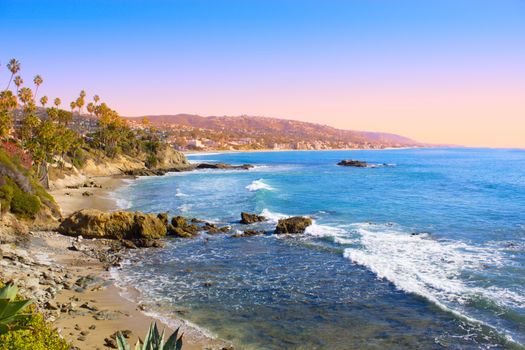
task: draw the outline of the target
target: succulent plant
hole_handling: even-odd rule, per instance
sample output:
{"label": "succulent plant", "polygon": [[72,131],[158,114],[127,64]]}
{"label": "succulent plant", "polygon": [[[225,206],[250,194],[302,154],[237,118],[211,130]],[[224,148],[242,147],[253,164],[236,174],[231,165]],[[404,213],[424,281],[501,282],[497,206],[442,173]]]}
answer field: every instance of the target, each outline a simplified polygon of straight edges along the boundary
{"label": "succulent plant", "polygon": [[[164,329],[161,334],[159,332],[156,323],[152,323],[149,328],[148,332],[142,343],[139,339],[135,345],[134,350],[181,350],[183,344],[182,339],[182,335],[178,337],[179,328],[171,335],[164,344]],[[117,339],[118,350],[132,350],[131,346],[127,342],[127,341],[120,331],[118,332]]]}
{"label": "succulent plant", "polygon": [[11,283],[9,283],[0,289],[0,334],[6,333],[13,327],[9,326],[14,322],[27,315],[22,313],[23,309],[27,307],[33,301],[29,300],[15,300],[18,290],[18,288]]}

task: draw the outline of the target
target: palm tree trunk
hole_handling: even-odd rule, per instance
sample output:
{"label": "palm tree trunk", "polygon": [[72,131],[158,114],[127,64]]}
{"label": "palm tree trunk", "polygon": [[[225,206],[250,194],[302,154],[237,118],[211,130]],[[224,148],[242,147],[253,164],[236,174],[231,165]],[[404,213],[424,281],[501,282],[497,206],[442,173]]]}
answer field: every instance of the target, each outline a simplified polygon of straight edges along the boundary
{"label": "palm tree trunk", "polygon": [[6,92],[9,88],[11,83],[14,76],[14,74],[12,74],[9,81],[6,89],[5,90]]}

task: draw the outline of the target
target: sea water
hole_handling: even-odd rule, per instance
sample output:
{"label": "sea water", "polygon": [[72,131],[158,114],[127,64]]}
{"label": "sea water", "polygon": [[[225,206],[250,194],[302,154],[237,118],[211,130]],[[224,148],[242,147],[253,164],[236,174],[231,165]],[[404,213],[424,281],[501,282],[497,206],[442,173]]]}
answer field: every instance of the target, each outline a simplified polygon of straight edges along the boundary
{"label": "sea water", "polygon": [[[129,261],[118,273],[121,280],[139,290],[144,301],[163,315],[181,317],[233,343],[239,349],[477,349],[523,348],[525,342],[525,150],[453,149],[403,149],[399,150],[229,153],[192,155],[191,161],[256,165],[252,170],[204,170],[138,179],[115,194],[129,209],[201,218],[221,225],[230,225],[235,233],[249,228],[264,230],[269,234],[246,238],[231,238],[230,234],[202,235],[195,239],[169,239],[165,249],[133,251]],[[270,234],[279,218],[293,215],[311,216],[315,221],[303,235],[279,236]],[[268,218],[268,222],[247,226],[238,224],[241,211],[258,213]],[[365,168],[342,167],[336,165],[342,158],[367,161],[372,166]]]}

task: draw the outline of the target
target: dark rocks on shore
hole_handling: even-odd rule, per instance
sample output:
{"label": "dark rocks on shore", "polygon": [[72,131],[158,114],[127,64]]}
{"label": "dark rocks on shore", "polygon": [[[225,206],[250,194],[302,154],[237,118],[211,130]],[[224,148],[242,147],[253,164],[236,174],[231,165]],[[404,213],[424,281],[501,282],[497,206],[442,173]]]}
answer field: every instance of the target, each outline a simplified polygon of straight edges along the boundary
{"label": "dark rocks on shore", "polygon": [[363,161],[353,160],[343,160],[336,164],[340,166],[355,167],[367,167],[368,165],[367,163]]}
{"label": "dark rocks on shore", "polygon": [[196,166],[197,169],[231,169],[244,170],[248,170],[254,167],[254,166],[249,164],[237,165],[233,165],[222,163],[212,163],[214,164],[206,163],[201,163]]}
{"label": "dark rocks on shore", "polygon": [[312,219],[307,217],[296,216],[279,220],[274,233],[277,234],[297,234],[304,233],[307,227],[313,224]]}
{"label": "dark rocks on shore", "polygon": [[243,224],[250,224],[258,222],[266,221],[267,219],[266,217],[255,214],[245,212],[241,212],[241,218],[240,223]]}

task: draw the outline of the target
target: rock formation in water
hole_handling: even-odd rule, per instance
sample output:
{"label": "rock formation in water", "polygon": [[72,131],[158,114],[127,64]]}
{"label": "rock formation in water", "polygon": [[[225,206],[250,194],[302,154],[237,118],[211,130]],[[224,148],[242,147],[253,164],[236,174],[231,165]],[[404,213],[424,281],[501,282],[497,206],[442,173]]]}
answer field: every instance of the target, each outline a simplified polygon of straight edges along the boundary
{"label": "rock formation in water", "polygon": [[279,220],[274,233],[277,234],[297,234],[304,233],[307,227],[313,224],[313,222],[311,218],[299,216],[292,217]]}

